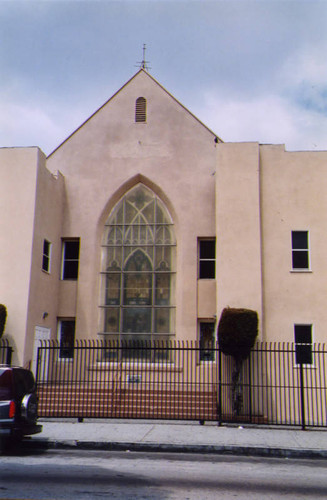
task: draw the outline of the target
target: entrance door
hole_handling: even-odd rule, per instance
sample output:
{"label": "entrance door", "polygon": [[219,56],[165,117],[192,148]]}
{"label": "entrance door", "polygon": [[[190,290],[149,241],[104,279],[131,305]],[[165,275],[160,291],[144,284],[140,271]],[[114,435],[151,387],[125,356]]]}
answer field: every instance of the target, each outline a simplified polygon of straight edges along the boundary
{"label": "entrance door", "polygon": [[[36,325],[35,329],[34,338],[33,353],[32,370],[35,376],[36,376],[37,366],[37,357],[38,349],[41,345],[40,341],[45,340],[50,340],[51,330],[50,328],[41,327]],[[47,369],[46,372],[47,374]]]}

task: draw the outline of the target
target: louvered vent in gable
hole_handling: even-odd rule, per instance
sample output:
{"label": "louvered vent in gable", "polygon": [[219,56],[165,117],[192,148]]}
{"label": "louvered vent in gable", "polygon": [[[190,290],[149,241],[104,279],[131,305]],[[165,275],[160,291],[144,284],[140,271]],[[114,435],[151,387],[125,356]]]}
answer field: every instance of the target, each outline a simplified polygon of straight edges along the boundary
{"label": "louvered vent in gable", "polygon": [[138,98],[137,98],[135,106],[135,122],[146,122],[146,100],[144,97],[140,97]]}

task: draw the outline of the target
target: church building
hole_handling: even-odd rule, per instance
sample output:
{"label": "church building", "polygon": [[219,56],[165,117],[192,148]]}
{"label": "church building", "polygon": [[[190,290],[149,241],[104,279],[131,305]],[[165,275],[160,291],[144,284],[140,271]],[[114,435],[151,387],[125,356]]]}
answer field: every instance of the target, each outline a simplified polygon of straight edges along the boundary
{"label": "church building", "polygon": [[[14,349],[14,364],[34,366],[39,339],[58,339],[62,345],[72,345],[75,339],[113,339],[120,341],[176,339],[205,342],[215,338],[219,318],[224,307],[243,307],[258,311],[261,341],[324,342],[327,319],[326,295],[327,267],[325,238],[327,223],[327,152],[286,152],[284,145],[262,145],[258,143],[226,143],[190,112],[142,67],[128,82],[47,157],[37,148],[0,148],[0,302],[6,306],[8,314],[5,335]],[[69,351],[62,350],[62,357],[69,357]]]}

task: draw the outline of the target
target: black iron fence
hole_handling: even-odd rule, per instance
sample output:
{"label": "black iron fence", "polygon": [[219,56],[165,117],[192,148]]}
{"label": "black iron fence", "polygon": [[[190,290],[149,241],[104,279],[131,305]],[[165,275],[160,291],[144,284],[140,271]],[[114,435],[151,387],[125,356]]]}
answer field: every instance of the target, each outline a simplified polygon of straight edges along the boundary
{"label": "black iron fence", "polygon": [[9,344],[9,341],[6,339],[0,339],[0,364],[4,364],[11,365],[13,349],[12,348]]}
{"label": "black iron fence", "polygon": [[249,359],[243,362],[240,377],[236,377],[234,360],[220,351],[218,345],[202,347],[198,342],[180,341],[118,344],[118,342],[80,340],[72,346],[59,345],[56,341],[43,341],[38,351],[37,374],[40,417],[76,417],[169,419],[268,424],[274,425],[311,426],[327,427],[327,352],[324,345],[309,345],[310,357],[301,355],[296,345],[289,343],[258,343],[252,351]]}

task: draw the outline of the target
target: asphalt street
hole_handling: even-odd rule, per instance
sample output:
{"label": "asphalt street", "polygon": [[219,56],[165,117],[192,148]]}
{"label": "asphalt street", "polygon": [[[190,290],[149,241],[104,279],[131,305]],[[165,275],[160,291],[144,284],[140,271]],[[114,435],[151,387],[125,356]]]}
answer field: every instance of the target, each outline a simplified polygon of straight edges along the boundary
{"label": "asphalt street", "polygon": [[17,448],[2,455],[0,465],[0,499],[40,500],[91,499],[101,498],[129,500],[177,499],[181,500],[242,499],[304,499],[327,498],[327,460],[307,460],[303,459],[244,457],[193,454],[151,453],[73,450],[29,450]]}

